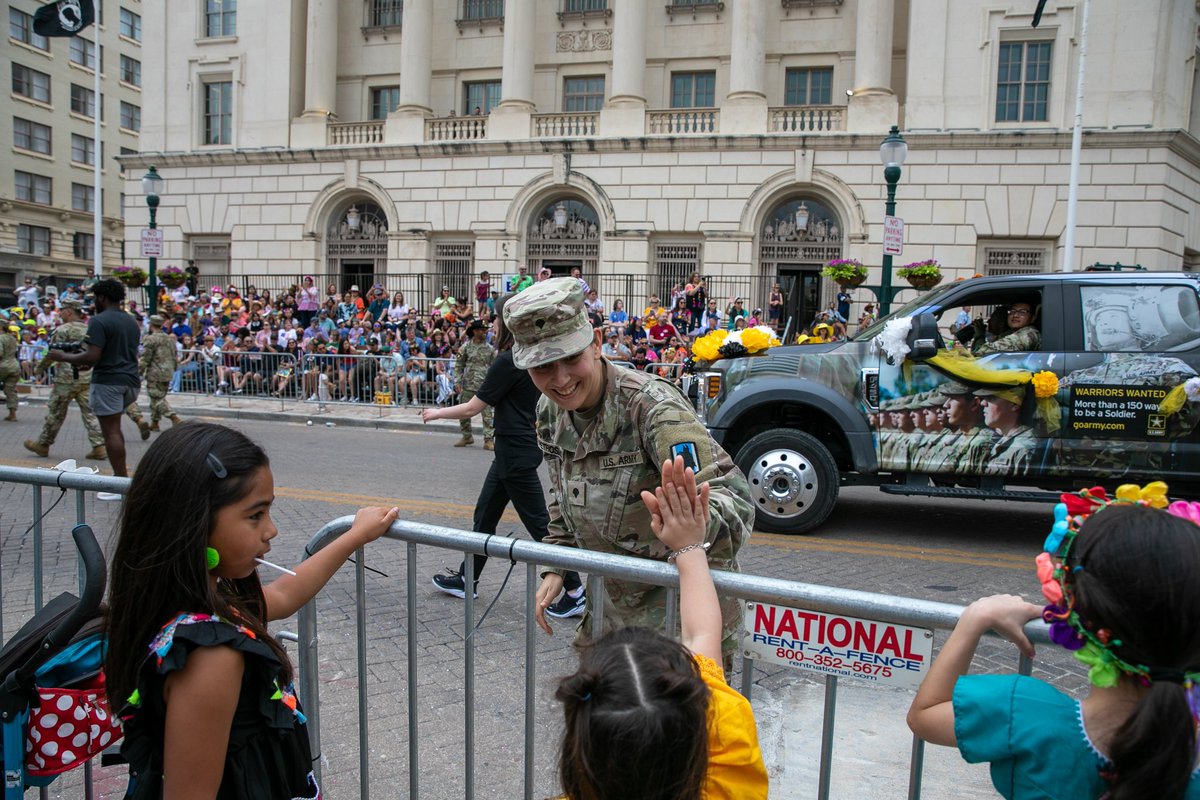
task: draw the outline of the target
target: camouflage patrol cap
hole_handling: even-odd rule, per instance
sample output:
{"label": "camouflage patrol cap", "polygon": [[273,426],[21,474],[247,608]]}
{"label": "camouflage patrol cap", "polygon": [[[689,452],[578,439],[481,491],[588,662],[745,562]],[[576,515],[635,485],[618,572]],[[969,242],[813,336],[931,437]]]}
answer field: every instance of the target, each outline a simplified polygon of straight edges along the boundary
{"label": "camouflage patrol cap", "polygon": [[938,391],[945,397],[961,396],[973,394],[971,388],[959,383],[951,381],[947,381],[938,387]]}
{"label": "camouflage patrol cap", "polygon": [[156,327],[162,327],[165,322],[165,320],[163,316],[156,314],[149,316],[149,324]]}
{"label": "camouflage patrol cap", "polygon": [[565,277],[550,279],[537,283],[511,298],[503,308],[504,323],[514,338],[513,353],[514,365],[521,369],[527,369],[572,356],[585,350],[594,340],[593,328],[586,314],[582,287],[577,279]]}
{"label": "camouflage patrol cap", "polygon": [[80,300],[70,298],[61,300],[59,304],[61,308],[71,309],[78,312],[82,311],[83,305]]}
{"label": "camouflage patrol cap", "polygon": [[992,387],[975,390],[974,395],[981,398],[998,397],[1019,406],[1023,405],[1025,393],[1023,388]]}

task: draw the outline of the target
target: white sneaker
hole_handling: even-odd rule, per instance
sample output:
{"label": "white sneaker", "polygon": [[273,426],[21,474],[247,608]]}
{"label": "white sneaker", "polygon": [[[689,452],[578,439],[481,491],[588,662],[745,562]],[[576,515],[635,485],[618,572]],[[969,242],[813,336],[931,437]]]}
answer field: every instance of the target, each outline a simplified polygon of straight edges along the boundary
{"label": "white sneaker", "polygon": [[99,500],[104,501],[123,501],[124,495],[119,493],[105,492],[97,492],[95,497]]}

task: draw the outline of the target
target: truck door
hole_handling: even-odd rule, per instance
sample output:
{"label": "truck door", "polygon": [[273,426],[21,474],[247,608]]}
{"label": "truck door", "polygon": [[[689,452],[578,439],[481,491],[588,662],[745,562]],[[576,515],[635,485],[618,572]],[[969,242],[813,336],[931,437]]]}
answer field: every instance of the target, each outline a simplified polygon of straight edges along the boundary
{"label": "truck door", "polygon": [[990,283],[976,292],[967,287],[941,295],[929,309],[938,318],[940,330],[948,343],[965,340],[957,349],[978,351],[969,369],[951,370],[924,365],[880,364],[878,430],[880,469],[888,472],[930,474],[951,482],[978,483],[982,478],[1020,485],[1055,470],[1059,432],[1058,419],[1044,419],[1044,405],[1038,405],[1032,385],[1011,386],[988,384],[988,372],[1016,370],[1031,372],[1050,371],[1061,377],[1062,354],[1062,291],[1057,282],[1014,279]]}
{"label": "truck door", "polygon": [[1159,406],[1171,391],[1200,372],[1200,309],[1195,284],[1187,279],[1152,275],[1135,282],[1084,280],[1069,287],[1066,297],[1067,319],[1074,321],[1067,333],[1066,368],[1060,384],[1060,398],[1065,408],[1060,468],[1063,474],[1101,481],[1108,479],[1150,480],[1200,476],[1200,404],[1183,398],[1177,409],[1167,413]]}

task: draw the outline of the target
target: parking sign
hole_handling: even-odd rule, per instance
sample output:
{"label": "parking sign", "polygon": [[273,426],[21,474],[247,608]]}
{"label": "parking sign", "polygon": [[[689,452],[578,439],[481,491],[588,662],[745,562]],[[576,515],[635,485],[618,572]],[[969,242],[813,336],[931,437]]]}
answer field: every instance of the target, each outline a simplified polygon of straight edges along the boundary
{"label": "parking sign", "polygon": [[900,218],[892,216],[885,216],[884,223],[883,246],[885,255],[897,256],[902,254],[904,235],[904,221]]}
{"label": "parking sign", "polygon": [[163,234],[161,230],[155,229],[141,229],[141,257],[146,258],[156,258],[163,257]]}

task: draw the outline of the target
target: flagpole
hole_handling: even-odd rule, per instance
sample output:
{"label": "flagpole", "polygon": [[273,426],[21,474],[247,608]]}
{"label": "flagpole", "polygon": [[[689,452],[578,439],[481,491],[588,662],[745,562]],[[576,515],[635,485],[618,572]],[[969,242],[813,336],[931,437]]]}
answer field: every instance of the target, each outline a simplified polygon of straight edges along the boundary
{"label": "flagpole", "polygon": [[1085,88],[1085,73],[1087,52],[1088,20],[1090,0],[1083,0],[1079,45],[1079,57],[1076,100],[1072,144],[1065,239],[1065,248],[1062,272],[1073,272],[1078,198],[1078,190],[1082,140],[1082,124]]}
{"label": "flagpole", "polygon": [[97,278],[102,278],[103,250],[103,203],[102,170],[103,147],[101,137],[101,110],[102,106],[101,87],[101,47],[97,28],[97,33],[94,53],[95,57],[94,70],[94,176],[93,232],[94,238],[93,255],[94,273]]}

